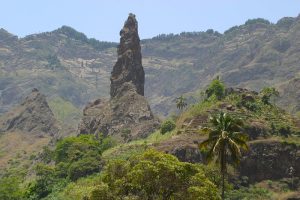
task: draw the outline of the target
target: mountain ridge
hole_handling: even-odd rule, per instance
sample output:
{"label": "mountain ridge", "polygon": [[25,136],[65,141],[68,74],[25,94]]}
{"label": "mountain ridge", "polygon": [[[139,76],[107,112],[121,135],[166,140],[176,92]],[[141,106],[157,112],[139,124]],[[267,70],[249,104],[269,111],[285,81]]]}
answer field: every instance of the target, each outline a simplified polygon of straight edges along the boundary
{"label": "mountain ridge", "polygon": [[[294,18],[289,17],[280,19],[276,24],[260,19],[248,20],[245,24],[228,29],[224,34],[209,29],[205,32],[184,33],[167,36],[160,36],[149,39],[141,40],[141,44],[146,76],[145,90],[151,106],[155,113],[165,116],[177,110],[172,103],[176,97],[189,92],[198,90],[199,86],[203,89],[215,76],[222,74],[222,79],[230,86],[246,86],[250,89],[259,90],[265,86],[276,85],[279,89],[283,83],[298,77],[298,52],[297,33],[299,29],[299,16]],[[7,110],[21,98],[18,92],[26,91],[25,83],[32,88],[36,87],[51,97],[57,95],[71,102],[80,109],[88,102],[101,96],[108,97],[109,80],[110,72],[116,57],[116,47],[112,47],[118,43],[109,44],[104,49],[98,48],[85,41],[87,37],[74,29],[67,26],[63,26],[51,32],[30,35],[13,42],[5,41],[11,45],[0,48],[0,73],[3,90],[0,97],[0,104],[2,112]],[[61,34],[73,31],[82,40]],[[295,105],[290,111],[297,113],[299,105]],[[286,108],[290,101],[279,102]],[[7,88],[16,88],[15,92],[7,91]],[[177,81],[179,77],[181,81],[179,85]],[[88,96],[83,92],[88,90]],[[7,103],[7,99],[13,100]]]}

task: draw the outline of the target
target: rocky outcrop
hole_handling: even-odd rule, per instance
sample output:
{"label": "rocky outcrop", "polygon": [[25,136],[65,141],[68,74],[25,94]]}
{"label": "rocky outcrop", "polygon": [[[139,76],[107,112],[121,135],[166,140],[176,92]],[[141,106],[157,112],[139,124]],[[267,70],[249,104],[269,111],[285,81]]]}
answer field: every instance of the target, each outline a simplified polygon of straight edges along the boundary
{"label": "rocky outcrop", "polygon": [[144,94],[144,89],[145,77],[144,70],[142,64],[142,59],[140,41],[138,33],[138,24],[133,14],[129,14],[128,18],[124,25],[123,29],[120,32],[121,39],[120,40],[120,44],[118,47],[118,59],[115,65],[114,65],[110,80],[111,80],[111,85],[110,92],[111,98],[115,97],[118,93],[118,89],[126,82],[131,82],[136,89],[137,93],[143,96]]}
{"label": "rocky outcrop", "polygon": [[59,130],[57,123],[44,95],[40,93],[37,89],[33,89],[31,93],[25,98],[21,104],[2,116],[1,115],[0,122],[0,132],[15,131],[19,131],[28,133],[39,134],[46,134],[52,136],[56,135]]}
{"label": "rocky outcrop", "polygon": [[199,162],[203,163],[204,161],[204,157],[201,153],[198,147],[201,142],[205,138],[201,137],[200,137],[198,133],[190,133],[186,134],[181,134],[174,136],[170,139],[154,144],[155,145],[153,147],[157,150],[176,156],[180,161],[184,162],[199,163]]}
{"label": "rocky outcrop", "polygon": [[145,137],[154,131],[159,125],[159,121],[154,117],[146,99],[144,96],[144,84],[145,76],[141,60],[141,49],[139,41],[137,22],[134,15],[130,14],[123,28],[120,33],[121,37],[119,46],[118,47],[118,59],[111,74],[111,85],[110,92],[111,96],[110,100],[101,100],[99,99],[94,102],[87,105],[83,112],[84,116],[79,126],[79,134],[96,134],[101,133],[105,135],[111,135],[118,139],[126,141],[137,138]]}
{"label": "rocky outcrop", "polygon": [[[290,144],[270,139],[264,139],[262,140],[254,140],[249,143],[250,149],[248,152],[244,152],[241,162],[238,168],[239,177],[247,176],[250,183],[257,182],[268,179],[273,180],[285,178],[296,177],[300,177],[300,147],[294,144]],[[194,133],[187,134],[182,134],[178,135],[154,145],[157,150],[174,155],[181,161],[188,162],[198,162],[205,163],[205,155],[203,155],[199,149],[199,144],[207,137]],[[293,174],[289,174],[289,170],[292,166],[293,170]]]}
{"label": "rocky outcrop", "polygon": [[[295,177],[300,177],[300,148],[293,144],[289,144],[277,141],[267,140],[258,140],[256,141],[250,142],[250,152],[245,153],[239,167],[240,176],[246,176],[249,178],[249,182],[255,182],[267,179],[281,179],[281,178],[294,176]],[[292,166],[293,170],[293,174],[289,174],[289,170]]]}

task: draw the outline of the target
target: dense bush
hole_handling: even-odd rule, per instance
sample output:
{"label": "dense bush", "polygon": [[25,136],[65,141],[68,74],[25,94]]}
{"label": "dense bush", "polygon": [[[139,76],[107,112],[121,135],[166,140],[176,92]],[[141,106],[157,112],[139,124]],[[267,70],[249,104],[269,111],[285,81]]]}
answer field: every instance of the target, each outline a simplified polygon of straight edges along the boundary
{"label": "dense bush", "polygon": [[115,200],[116,199],[137,199],[141,200],[156,199],[178,199],[193,200],[220,199],[217,188],[205,175],[203,168],[199,165],[181,162],[174,156],[150,150],[143,154],[132,158],[127,161],[123,161],[119,160],[110,162],[106,167],[103,174],[103,183],[99,184],[96,189],[91,192],[90,199],[93,200],[104,198]]}
{"label": "dense bush", "polygon": [[207,96],[207,98],[209,98],[214,95],[216,96],[218,100],[222,99],[224,97],[225,93],[225,86],[223,82],[218,78],[217,78],[213,80],[210,84],[205,92]]}
{"label": "dense bush", "polygon": [[22,195],[22,191],[20,187],[21,180],[17,177],[12,176],[10,177],[0,177],[0,199],[7,200],[17,200],[21,199]]}
{"label": "dense bush", "polygon": [[249,110],[254,112],[259,111],[260,108],[259,107],[257,103],[256,102],[246,101],[242,101],[241,104],[243,106]]}
{"label": "dense bush", "polygon": [[176,125],[174,121],[172,120],[166,120],[166,121],[162,123],[160,130],[161,134],[164,134],[171,131],[175,129]]}
{"label": "dense bush", "polygon": [[83,158],[77,161],[72,163],[68,168],[68,176],[70,179],[70,180],[74,181],[80,178],[80,177],[84,177],[94,173],[96,173],[100,171],[100,163],[98,158],[96,157],[85,157],[87,158]]}
{"label": "dense bush", "polygon": [[279,95],[279,93],[275,88],[271,87],[267,87],[263,88],[260,92],[261,99],[264,104],[270,105],[271,103],[271,99],[273,99],[273,102],[274,104],[275,100]]}
{"label": "dense bush", "polygon": [[49,163],[49,159],[53,159],[55,165],[51,166],[43,164],[38,164],[36,167],[36,173],[37,177],[35,181],[31,182],[28,188],[26,196],[31,199],[40,199],[45,197],[54,191],[59,190],[66,186],[67,183],[92,174],[100,172],[101,162],[101,153],[115,144],[111,138],[99,135],[97,139],[94,135],[81,135],[77,137],[68,137],[61,140],[57,143],[54,151],[52,152],[47,148],[44,149],[43,158],[45,157],[45,163]]}

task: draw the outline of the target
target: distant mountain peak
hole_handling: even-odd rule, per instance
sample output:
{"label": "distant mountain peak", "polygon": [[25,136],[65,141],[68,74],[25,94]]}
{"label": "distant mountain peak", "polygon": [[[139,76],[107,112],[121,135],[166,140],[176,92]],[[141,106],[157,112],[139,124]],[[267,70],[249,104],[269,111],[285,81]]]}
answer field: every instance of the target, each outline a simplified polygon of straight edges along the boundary
{"label": "distant mountain peak", "polygon": [[30,94],[25,98],[21,104],[17,106],[7,113],[0,117],[0,129],[2,132],[18,130],[23,132],[30,133],[41,134],[45,134],[53,136],[59,133],[59,129],[57,123],[54,117],[54,115],[47,102],[45,95],[41,94],[35,87]]}
{"label": "distant mountain peak", "polygon": [[18,38],[18,37],[10,33],[6,30],[2,28],[0,28],[0,41],[7,42],[12,42],[12,40],[17,40]]}

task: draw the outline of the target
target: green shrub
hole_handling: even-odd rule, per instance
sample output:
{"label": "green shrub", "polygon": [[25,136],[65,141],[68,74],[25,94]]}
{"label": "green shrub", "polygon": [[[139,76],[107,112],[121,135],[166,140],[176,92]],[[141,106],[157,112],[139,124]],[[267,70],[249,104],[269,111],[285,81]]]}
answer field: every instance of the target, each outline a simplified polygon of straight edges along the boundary
{"label": "green shrub", "polygon": [[112,195],[108,185],[104,183],[102,183],[95,188],[97,189],[94,189],[91,193],[90,198],[89,196],[89,200],[114,200],[113,195]]}
{"label": "green shrub", "polygon": [[218,100],[222,99],[225,95],[225,86],[223,82],[219,79],[219,77],[215,79],[210,83],[210,84],[205,92],[207,96],[207,98],[209,98],[214,95],[216,96]]}
{"label": "green shrub", "polygon": [[170,120],[166,120],[166,121],[162,123],[160,130],[161,134],[164,134],[171,131],[175,129],[176,125],[174,121]]}
{"label": "green shrub", "polygon": [[242,187],[238,190],[232,190],[228,191],[226,195],[228,197],[225,199],[236,200],[241,200],[241,199],[245,200],[262,199],[268,200],[269,199],[271,200],[272,195],[271,194],[268,190],[262,188],[252,187],[246,188],[248,187]]}
{"label": "green shrub", "polygon": [[278,127],[278,133],[282,136],[287,137],[292,134],[291,128],[289,126],[285,125],[280,125],[282,126]]}
{"label": "green shrub", "polygon": [[87,157],[75,162],[74,162],[69,166],[68,171],[68,176],[70,179],[70,180],[74,181],[80,178],[80,177],[84,177],[94,173],[96,173],[100,171],[100,160],[97,158],[91,157]]}
{"label": "green shrub", "polygon": [[201,165],[181,162],[174,156],[152,150],[148,150],[143,155],[133,156],[126,161],[122,160],[116,160],[112,161],[108,164],[103,172],[103,180],[104,184],[100,184],[100,186],[91,193],[91,196],[98,197],[102,195],[107,196],[113,195],[114,199],[137,199],[141,200],[152,199],[184,199],[189,200],[220,199],[216,185],[205,176],[204,169]]}
{"label": "green shrub", "polygon": [[21,180],[19,177],[11,176],[9,177],[0,177],[0,199],[7,200],[17,200],[22,199],[22,191],[20,187]]}
{"label": "green shrub", "polygon": [[[55,166],[50,166],[42,164],[38,164],[35,170],[37,176],[36,180],[30,183],[28,187],[28,191],[26,197],[30,199],[39,199],[47,197],[47,199],[49,194],[56,196],[53,192],[59,192],[66,185],[68,181],[75,181],[82,177],[85,177],[92,174],[100,172],[101,162],[101,153],[114,145],[114,141],[110,137],[106,137],[99,135],[97,139],[95,135],[81,135],[77,137],[68,137],[61,140],[57,143],[54,151],[50,151],[47,147],[42,154],[42,159],[45,163],[49,163],[51,161],[55,161]],[[52,195],[48,198],[51,199]]]}
{"label": "green shrub", "polygon": [[81,135],[77,137],[68,137],[64,139],[59,141],[56,146],[56,148],[54,152],[55,156],[55,161],[56,163],[63,162],[71,162],[79,160],[88,155],[88,156],[92,156],[99,157],[103,150],[104,150],[101,146],[101,141],[97,140],[94,135]]}
{"label": "green shrub", "polygon": [[55,168],[53,167],[42,164],[38,164],[36,167],[35,172],[36,170],[37,179],[33,182],[30,183],[27,189],[26,197],[30,199],[40,199],[45,197],[52,192],[52,189],[53,187],[58,181],[55,175]]}
{"label": "green shrub", "polygon": [[247,101],[243,103],[243,106],[249,110],[255,112],[259,110],[259,106],[254,102],[251,102]]}

